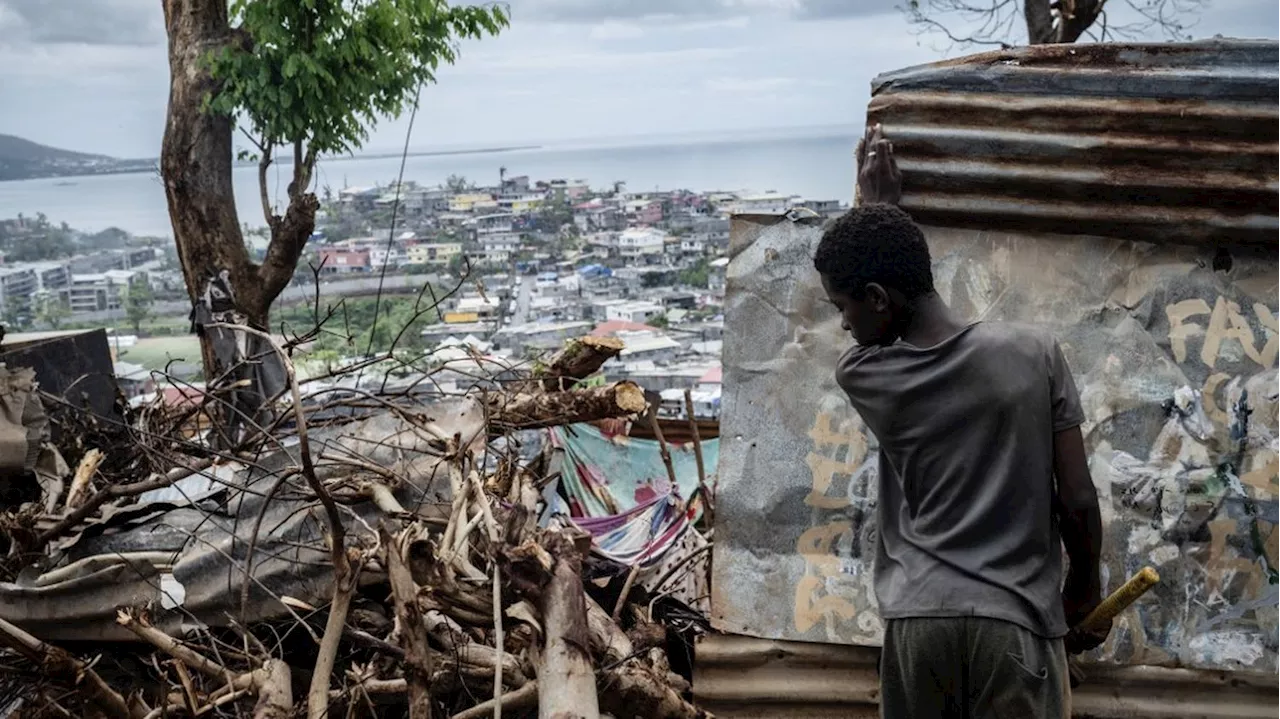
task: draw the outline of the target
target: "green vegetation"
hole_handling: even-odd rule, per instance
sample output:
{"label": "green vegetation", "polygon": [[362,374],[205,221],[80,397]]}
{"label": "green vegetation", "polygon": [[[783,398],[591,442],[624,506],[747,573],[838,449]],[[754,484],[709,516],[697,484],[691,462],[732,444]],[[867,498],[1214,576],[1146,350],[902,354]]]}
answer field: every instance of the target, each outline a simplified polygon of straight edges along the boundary
{"label": "green vegetation", "polygon": [[71,317],[71,309],[67,303],[57,298],[51,297],[43,297],[37,302],[36,311],[36,318],[37,322],[57,331]]}
{"label": "green vegetation", "polygon": [[450,174],[445,181],[445,188],[450,192],[454,194],[459,194],[474,189],[476,186],[474,182],[467,181],[467,177],[455,174]]}
{"label": "green vegetation", "polygon": [[709,286],[710,266],[709,261],[705,258],[701,258],[693,265],[680,271],[678,278],[679,284],[699,288],[706,288]]}
{"label": "green vegetation", "polygon": [[0,219],[0,250],[6,262],[31,262],[62,259],[76,255],[106,250],[121,249],[140,242],[124,231],[114,227],[95,233],[79,234],[65,222],[56,225],[43,213],[38,212],[33,219],[20,213],[14,219]]}
{"label": "green vegetation", "polygon": [[145,282],[138,282],[133,284],[127,289],[124,300],[124,308],[126,316],[136,335],[140,333],[142,323],[151,318],[151,310],[154,303],[154,296],[150,286]]}
{"label": "green vegetation", "polygon": [[156,337],[140,339],[134,346],[120,349],[120,359],[144,366],[149,370],[164,371],[171,362],[176,361],[197,365],[202,361],[198,338],[192,335],[170,337]]}
{"label": "green vegetation", "polygon": [[[433,310],[427,310],[431,304],[430,293],[423,293],[420,303],[416,297],[400,296],[384,297],[380,303],[376,303],[374,298],[349,299],[334,307],[334,314],[323,323],[320,334],[310,350],[313,359],[348,357],[384,353],[392,349],[419,352],[428,349],[421,335],[422,328],[440,322],[440,314]],[[325,320],[324,316],[317,318],[313,306],[298,305],[278,311],[272,330],[279,331],[282,327],[286,336],[302,335],[317,325],[318,320]],[[374,321],[375,303],[378,304],[376,327]]]}
{"label": "green vegetation", "polygon": [[360,149],[377,117],[396,116],[416,101],[418,87],[434,81],[438,66],[456,61],[458,39],[498,33],[508,22],[504,7],[450,6],[438,0],[367,0],[355,4],[328,0],[232,0],[231,13],[252,44],[247,46],[228,45],[210,59],[211,74],[223,84],[209,102],[214,111],[246,118],[263,155],[275,147],[295,147],[295,162],[306,162],[308,174],[318,154],[344,154]]}

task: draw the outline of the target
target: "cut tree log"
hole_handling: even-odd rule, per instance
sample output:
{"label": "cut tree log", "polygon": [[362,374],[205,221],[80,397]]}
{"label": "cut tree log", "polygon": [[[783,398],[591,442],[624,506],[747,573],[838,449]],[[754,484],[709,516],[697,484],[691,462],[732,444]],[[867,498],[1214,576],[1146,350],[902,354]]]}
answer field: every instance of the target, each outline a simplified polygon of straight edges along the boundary
{"label": "cut tree log", "polygon": [[547,392],[563,391],[571,388],[575,381],[587,378],[598,370],[606,362],[619,354],[624,347],[624,343],[619,339],[611,337],[594,337],[588,336],[569,340],[563,348],[549,359],[545,367],[534,374],[535,378],[541,379],[542,387]]}
{"label": "cut tree log", "polygon": [[255,671],[255,681],[258,697],[253,714],[253,719],[288,719],[293,716],[293,702],[290,666],[282,660],[273,658],[267,660],[261,669]]}
{"label": "cut tree log", "polygon": [[600,696],[604,697],[603,708],[616,716],[636,717],[643,719],[704,719],[707,714],[685,700],[666,678],[639,661],[633,659],[616,668],[602,672]]}
{"label": "cut tree log", "polygon": [[394,602],[397,622],[400,628],[400,640],[405,653],[404,668],[408,693],[408,712],[411,719],[432,719],[431,689],[431,681],[433,670],[432,652],[429,646],[428,632],[417,597],[417,587],[405,563],[399,538],[394,537],[383,526],[380,530],[382,544],[385,549],[387,574]]}
{"label": "cut tree log", "polygon": [[542,609],[546,638],[538,675],[540,719],[598,719],[599,713],[595,676],[590,654],[590,641],[581,575],[582,555],[571,539],[563,533],[548,533],[544,546],[554,559],[551,579],[543,590]]}
{"label": "cut tree log", "polygon": [[587,622],[592,650],[601,656],[607,664],[620,663],[634,652],[633,643],[617,624],[611,618],[609,613],[590,597],[586,595]]}
{"label": "cut tree log", "polygon": [[540,394],[504,395],[498,394],[491,396],[487,404],[489,425],[491,432],[544,428],[632,415],[642,412],[648,407],[642,389],[632,381],[622,381],[606,386]]}
{"label": "cut tree log", "polygon": [[73,687],[79,690],[86,702],[110,719],[140,719],[146,712],[136,711],[109,685],[91,667],[60,648],[42,641],[0,618],[0,644],[16,652],[34,664],[35,668],[45,676],[69,688]]}

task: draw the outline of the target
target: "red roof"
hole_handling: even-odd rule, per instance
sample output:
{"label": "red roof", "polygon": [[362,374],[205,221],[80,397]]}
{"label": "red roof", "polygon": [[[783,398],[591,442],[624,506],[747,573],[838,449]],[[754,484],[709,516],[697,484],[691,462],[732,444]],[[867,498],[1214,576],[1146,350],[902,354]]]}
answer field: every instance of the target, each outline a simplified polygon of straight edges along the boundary
{"label": "red roof", "polygon": [[621,331],[649,331],[654,329],[654,327],[647,325],[624,320],[611,320],[598,325],[590,334],[594,337],[610,337],[615,335]]}
{"label": "red roof", "polygon": [[171,406],[178,407],[188,406],[198,404],[203,400],[204,394],[203,390],[194,387],[180,386],[167,386],[161,392],[161,396],[164,403]]}
{"label": "red roof", "polygon": [[722,366],[717,366],[708,370],[699,380],[699,384],[718,384],[722,383]]}

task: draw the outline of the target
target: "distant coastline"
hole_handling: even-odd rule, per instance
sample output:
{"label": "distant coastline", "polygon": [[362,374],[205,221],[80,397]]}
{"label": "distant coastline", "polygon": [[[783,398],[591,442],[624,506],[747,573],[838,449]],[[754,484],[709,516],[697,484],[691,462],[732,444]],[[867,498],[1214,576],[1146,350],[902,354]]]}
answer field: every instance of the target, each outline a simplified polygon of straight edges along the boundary
{"label": "distant coastline", "polygon": [[[159,159],[120,161],[120,165],[103,164],[99,166],[56,168],[48,168],[22,176],[7,176],[0,178],[0,182],[16,182],[29,180],[73,178],[112,174],[133,174],[157,171]],[[419,150],[407,152],[407,157],[436,157],[493,154],[543,149],[541,145],[529,144],[468,149],[440,150]],[[403,155],[398,152],[379,152],[375,153],[323,157],[325,162],[340,162],[397,158]],[[292,157],[282,156],[275,163],[284,167],[292,164]],[[257,162],[236,162],[233,166],[240,167],[255,166]]]}

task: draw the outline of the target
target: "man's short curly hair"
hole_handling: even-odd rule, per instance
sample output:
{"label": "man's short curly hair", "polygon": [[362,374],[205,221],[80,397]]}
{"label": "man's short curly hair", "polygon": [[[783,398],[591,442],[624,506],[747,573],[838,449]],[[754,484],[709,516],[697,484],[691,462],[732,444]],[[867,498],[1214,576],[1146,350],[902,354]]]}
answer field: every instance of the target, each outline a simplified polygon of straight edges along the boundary
{"label": "man's short curly hair", "polygon": [[930,253],[923,233],[906,212],[895,206],[882,204],[856,206],[829,225],[821,238],[814,259],[815,269],[827,278],[834,288],[858,299],[865,297],[865,286],[872,282],[900,291],[909,301],[934,291]]}

